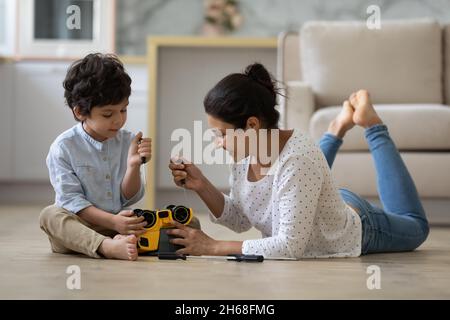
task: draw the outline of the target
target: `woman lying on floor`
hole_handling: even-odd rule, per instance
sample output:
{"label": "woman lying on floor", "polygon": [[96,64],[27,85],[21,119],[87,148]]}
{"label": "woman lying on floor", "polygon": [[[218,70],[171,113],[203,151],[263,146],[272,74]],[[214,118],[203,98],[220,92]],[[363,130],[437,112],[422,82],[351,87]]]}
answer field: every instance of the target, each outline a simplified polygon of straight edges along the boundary
{"label": "woman lying on floor", "polygon": [[[243,74],[231,74],[220,81],[206,96],[204,104],[210,126],[221,133],[222,146],[235,160],[231,172],[231,190],[229,196],[222,194],[194,164],[169,164],[176,184],[195,191],[210,209],[212,221],[223,225],[236,232],[244,232],[255,226],[262,234],[262,239],[239,241],[220,241],[212,239],[200,230],[177,224],[171,233],[179,238],[171,241],[186,247],[179,250],[179,254],[204,255],[254,254],[270,257],[312,258],[317,257],[354,257],[364,254],[380,252],[394,252],[414,250],[424,242],[429,232],[427,219],[413,181],[394,144],[389,135],[388,130],[373,108],[368,92],[363,90],[354,93],[343,104],[341,113],[330,123],[329,128],[319,143],[320,149],[306,136],[296,130],[279,130],[277,126],[279,115],[275,108],[277,92],[274,82],[267,70],[260,64],[249,65]],[[365,136],[375,164],[379,195],[384,209],[376,207],[349,190],[336,188],[330,170],[344,136],[355,124],[365,128]],[[242,137],[250,130],[256,130],[257,146],[264,140],[268,151],[273,143],[278,143],[278,158],[267,165],[260,158],[258,152],[252,152],[248,139]],[[243,158],[239,158],[235,147],[241,141],[246,144]],[[271,133],[274,129],[278,131],[278,141],[271,141]],[[263,129],[267,129],[265,139],[261,140]]]}

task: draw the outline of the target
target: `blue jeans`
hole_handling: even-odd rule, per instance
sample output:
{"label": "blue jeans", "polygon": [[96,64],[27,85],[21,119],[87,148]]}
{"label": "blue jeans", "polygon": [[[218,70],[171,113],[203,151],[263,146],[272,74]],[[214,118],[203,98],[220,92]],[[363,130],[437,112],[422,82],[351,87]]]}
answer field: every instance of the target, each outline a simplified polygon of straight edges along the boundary
{"label": "blue jeans", "polygon": [[[377,184],[379,196],[383,209],[370,203],[356,194],[346,189],[339,189],[341,196],[345,202],[357,210],[361,218],[362,226],[362,254],[385,252],[411,251],[420,246],[427,238],[429,231],[428,222],[414,183],[394,143],[390,137],[386,126],[381,124],[365,129],[365,135],[375,166],[377,177]],[[330,169],[343,140],[329,133],[325,133],[318,144],[324,154]]]}

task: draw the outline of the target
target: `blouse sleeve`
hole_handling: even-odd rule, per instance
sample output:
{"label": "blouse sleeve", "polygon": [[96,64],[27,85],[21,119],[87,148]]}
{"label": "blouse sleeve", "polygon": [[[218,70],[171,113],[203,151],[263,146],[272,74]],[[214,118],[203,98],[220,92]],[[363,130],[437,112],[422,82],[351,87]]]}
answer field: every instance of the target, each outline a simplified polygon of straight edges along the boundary
{"label": "blouse sleeve", "polygon": [[239,192],[240,188],[239,184],[235,183],[236,179],[235,178],[236,173],[233,165],[231,172],[229,181],[230,183],[230,191],[229,195],[223,194],[224,198],[224,208],[222,213],[218,219],[210,212],[210,220],[215,223],[225,226],[235,232],[239,233],[247,231],[253,226],[238,204],[236,200],[236,196]]}

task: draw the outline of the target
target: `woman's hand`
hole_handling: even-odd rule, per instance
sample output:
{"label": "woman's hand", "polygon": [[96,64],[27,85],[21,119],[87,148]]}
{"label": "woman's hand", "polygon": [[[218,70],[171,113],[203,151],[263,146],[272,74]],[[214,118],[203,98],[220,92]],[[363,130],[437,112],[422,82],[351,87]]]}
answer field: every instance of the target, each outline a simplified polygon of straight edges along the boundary
{"label": "woman's hand", "polygon": [[218,242],[207,235],[203,231],[199,229],[195,229],[179,223],[175,221],[172,222],[177,229],[168,229],[167,234],[178,237],[178,238],[169,240],[170,242],[177,245],[181,245],[185,247],[176,251],[177,254],[202,255],[215,255]]}
{"label": "woman's hand", "polygon": [[145,158],[146,162],[151,159],[151,138],[142,138],[143,134],[140,131],[133,139],[129,148],[128,155],[127,165],[132,168],[139,167],[142,163],[142,158]]}
{"label": "woman's hand", "polygon": [[138,237],[146,232],[145,228],[144,228],[147,224],[143,216],[139,217],[135,216],[133,210],[124,210],[113,216],[113,222],[114,230],[123,235],[134,235]]}
{"label": "woman's hand", "polygon": [[[169,168],[172,172],[174,182],[178,186],[195,191],[207,206],[216,218],[220,217],[224,209],[224,197],[221,191],[218,190],[202,173],[195,165],[184,160],[183,163],[177,159],[170,160]],[[173,161],[179,162],[177,164]]]}
{"label": "woman's hand", "polygon": [[199,168],[183,159],[183,163],[176,163],[171,160],[170,165],[169,163],[169,168],[172,172],[174,183],[178,186],[186,188],[191,190],[198,191],[202,189],[205,185],[205,178]]}

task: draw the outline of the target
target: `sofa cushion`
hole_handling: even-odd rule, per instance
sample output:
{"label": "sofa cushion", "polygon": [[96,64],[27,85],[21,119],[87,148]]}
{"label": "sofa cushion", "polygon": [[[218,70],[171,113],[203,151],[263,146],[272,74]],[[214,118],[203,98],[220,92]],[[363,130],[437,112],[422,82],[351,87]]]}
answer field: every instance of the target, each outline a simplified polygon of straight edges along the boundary
{"label": "sofa cushion", "polygon": [[443,103],[442,67],[442,29],[436,21],[422,20],[415,20],[382,22],[381,29],[377,30],[369,30],[364,22],[309,22],[304,24],[300,32],[300,57],[303,80],[311,85],[316,96],[318,107],[340,104],[352,92],[362,88],[367,89],[373,94],[375,103]]}
{"label": "sofa cushion", "polygon": [[[389,129],[390,134],[399,150],[450,150],[450,106],[444,105],[374,105],[375,109]],[[310,134],[313,139],[318,141],[323,133],[327,131],[330,121],[335,118],[340,111],[342,107],[335,106],[323,108],[315,112],[311,119],[309,127]],[[364,132],[361,127],[356,126],[346,134],[341,150],[364,151],[368,150],[367,144],[364,137]]]}
{"label": "sofa cushion", "polygon": [[[445,198],[450,199],[450,152],[407,152],[401,154],[402,158],[406,165],[415,183],[417,189],[421,197],[432,198]],[[333,177],[338,187],[347,188],[354,192],[364,196],[375,197],[378,195],[377,186],[377,178],[373,160],[371,154],[367,152],[343,152],[338,154],[333,164],[332,169]]]}
{"label": "sofa cushion", "polygon": [[301,73],[299,55],[299,34],[296,32],[289,32],[285,33],[281,33],[278,40],[279,41],[278,50],[278,55],[281,55],[281,59],[277,59],[277,72],[278,70],[277,78],[283,82],[292,81],[299,81],[301,78]]}

